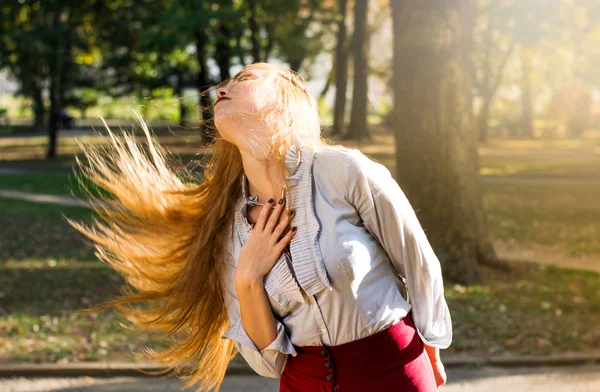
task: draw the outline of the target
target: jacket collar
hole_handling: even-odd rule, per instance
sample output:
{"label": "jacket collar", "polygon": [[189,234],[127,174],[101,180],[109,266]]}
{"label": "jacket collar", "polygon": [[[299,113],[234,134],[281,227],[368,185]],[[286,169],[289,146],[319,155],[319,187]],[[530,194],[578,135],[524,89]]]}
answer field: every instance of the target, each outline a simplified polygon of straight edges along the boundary
{"label": "jacket collar", "polygon": [[[282,253],[272,269],[265,277],[265,288],[271,297],[283,307],[290,302],[305,302],[301,290],[302,289],[309,295],[313,295],[325,289],[331,290],[331,285],[327,275],[323,258],[319,247],[318,238],[320,230],[320,224],[315,214],[313,200],[312,165],[316,150],[307,147],[296,137],[296,143],[288,150],[285,160],[288,171],[288,190],[285,204],[296,211],[293,221],[298,228],[298,232],[292,239],[289,245],[291,262],[296,276],[295,280],[286,260],[286,252]],[[235,225],[241,245],[245,243],[253,226],[248,222],[246,213],[247,183],[246,177],[243,173],[241,180],[243,185],[235,213]],[[291,173],[299,158],[300,163],[296,172]]]}

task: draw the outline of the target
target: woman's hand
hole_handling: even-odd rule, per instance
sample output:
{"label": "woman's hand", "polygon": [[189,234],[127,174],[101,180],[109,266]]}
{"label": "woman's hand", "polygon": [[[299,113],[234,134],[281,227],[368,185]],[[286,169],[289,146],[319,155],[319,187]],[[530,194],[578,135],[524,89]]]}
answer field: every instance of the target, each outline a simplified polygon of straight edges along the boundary
{"label": "woman's hand", "polygon": [[286,232],[289,226],[291,215],[284,213],[285,200],[281,199],[275,208],[272,208],[273,199],[264,205],[249,237],[241,249],[238,264],[236,270],[236,285],[240,284],[245,286],[258,283],[262,283],[263,278],[271,269],[296,232],[296,226]]}
{"label": "woman's hand", "polygon": [[435,377],[436,385],[438,388],[446,383],[447,378],[444,366],[441,361],[439,354],[439,349],[434,347],[430,346],[424,344],[425,350],[427,353],[432,366],[433,372]]}

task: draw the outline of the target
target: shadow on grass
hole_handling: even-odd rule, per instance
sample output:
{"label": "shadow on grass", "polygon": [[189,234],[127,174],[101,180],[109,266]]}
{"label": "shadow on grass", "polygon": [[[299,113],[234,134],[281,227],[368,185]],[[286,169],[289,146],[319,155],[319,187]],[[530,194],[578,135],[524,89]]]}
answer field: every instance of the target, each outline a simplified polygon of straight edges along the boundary
{"label": "shadow on grass", "polygon": [[85,208],[75,207],[67,207],[0,198],[0,245],[0,260],[5,262],[10,260],[17,261],[32,259],[55,261],[67,259],[91,262],[96,260],[91,243],[87,242],[84,236],[77,231],[65,221],[64,216],[86,223],[90,223],[92,216],[91,211]]}

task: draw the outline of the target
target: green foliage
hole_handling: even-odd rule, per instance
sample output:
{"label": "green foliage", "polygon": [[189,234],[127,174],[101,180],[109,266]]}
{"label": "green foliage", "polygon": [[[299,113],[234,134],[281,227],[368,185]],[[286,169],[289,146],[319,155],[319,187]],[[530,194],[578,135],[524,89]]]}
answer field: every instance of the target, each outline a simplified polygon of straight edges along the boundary
{"label": "green foliage", "polygon": [[[334,17],[333,5],[319,1],[291,1],[275,0],[260,2],[232,0],[191,1],[187,0],[119,0],[66,3],[58,0],[25,0],[11,2],[0,8],[0,68],[8,68],[20,83],[20,94],[31,99],[31,104],[43,111],[46,102],[35,99],[49,86],[58,85],[61,105],[79,110],[83,116],[104,97],[136,96],[141,100],[164,98],[172,90],[171,98],[184,97],[186,89],[205,89],[228,77],[230,70],[253,61],[263,61],[277,58],[297,69],[305,62],[310,63],[323,49],[322,38],[329,34]],[[154,117],[175,120],[179,114],[178,110],[163,114],[158,112]],[[147,114],[152,115],[152,106],[146,105]],[[209,65],[209,59],[214,59],[218,67]]]}
{"label": "green foliage", "polygon": [[94,103],[87,94],[77,90],[96,88],[100,76],[97,69],[99,61],[98,54],[94,49],[94,43],[97,38],[94,26],[94,16],[97,10],[102,7],[102,2],[95,0],[70,4],[56,0],[25,0],[10,2],[0,9],[0,67],[7,68],[20,81],[20,93],[25,96],[34,97],[49,84],[58,84],[62,102],[68,105],[89,106]]}

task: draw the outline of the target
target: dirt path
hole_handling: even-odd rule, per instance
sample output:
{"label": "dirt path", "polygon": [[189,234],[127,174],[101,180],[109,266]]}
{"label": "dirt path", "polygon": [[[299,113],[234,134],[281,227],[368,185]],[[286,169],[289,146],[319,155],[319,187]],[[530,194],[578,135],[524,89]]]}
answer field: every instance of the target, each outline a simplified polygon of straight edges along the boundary
{"label": "dirt path", "polygon": [[90,204],[72,197],[66,196],[62,196],[43,194],[25,192],[14,190],[0,190],[0,197],[25,201],[54,204],[58,205],[67,206],[90,207]]}
{"label": "dirt path", "polygon": [[525,247],[517,245],[511,245],[498,241],[493,244],[499,258],[512,261],[534,261],[541,264],[558,266],[564,268],[570,268],[600,272],[600,255],[572,255],[565,251],[560,249],[555,249],[543,247]]}

